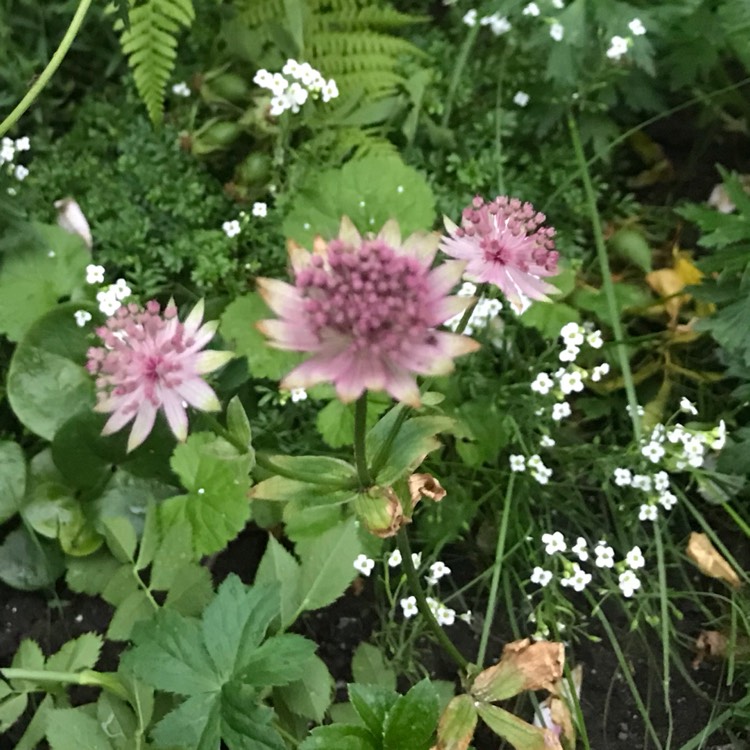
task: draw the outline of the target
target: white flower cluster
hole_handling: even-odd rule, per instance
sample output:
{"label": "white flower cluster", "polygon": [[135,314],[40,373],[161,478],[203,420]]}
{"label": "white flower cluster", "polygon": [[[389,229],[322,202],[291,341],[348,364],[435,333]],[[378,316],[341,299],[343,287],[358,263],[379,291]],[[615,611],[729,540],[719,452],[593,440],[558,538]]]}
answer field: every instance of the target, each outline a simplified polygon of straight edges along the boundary
{"label": "white flower cluster", "polygon": [[530,99],[529,95],[524,91],[518,89],[513,98],[513,103],[520,107],[526,107]]}
{"label": "white flower cluster", "polygon": [[[4,136],[0,142],[0,167],[7,164],[6,169],[7,173],[19,181],[23,181],[29,174],[28,168],[22,164],[17,163],[17,154],[30,150],[30,139],[25,136],[15,140]],[[15,188],[10,187],[7,191],[11,194],[15,194]]]}
{"label": "white flower cluster", "polygon": [[[502,308],[502,303],[496,299],[490,299],[482,297],[476,304],[472,311],[464,331],[467,335],[471,335],[476,331],[485,329],[498,314]],[[475,295],[477,289],[476,285],[468,281],[464,281],[457,295],[463,297],[470,297]],[[446,321],[445,325],[455,331],[458,327],[463,317],[463,313],[459,313]]]}
{"label": "white flower cluster", "polygon": [[314,99],[320,98],[325,103],[339,96],[339,92],[334,78],[327,80],[307,62],[300,63],[290,58],[282,68],[282,72],[273,74],[264,69],[258,70],[253,79],[257,85],[272,92],[270,115],[276,117],[290,109],[294,114],[299,111],[301,107],[310,97]]}
{"label": "white flower cluster", "polygon": [[[99,291],[96,296],[100,312],[109,317],[114,314],[119,308],[124,300],[131,296],[132,292],[125,279],[119,278],[116,282]],[[102,265],[90,264],[86,266],[86,283],[92,285],[104,284],[105,269]],[[76,311],[75,316],[77,325],[81,327],[92,317],[84,311]]]}
{"label": "white flower cluster", "polygon": [[191,96],[191,90],[186,82],[182,81],[173,85],[171,90],[174,95],[181,97],[186,98]]}
{"label": "white flower cluster", "polygon": [[[632,37],[624,37],[616,35],[611,38],[609,47],[605,55],[610,59],[617,61],[626,53],[633,42]],[[633,36],[641,36],[646,33],[646,29],[641,20],[637,18],[635,18],[629,22],[628,27]]]}
{"label": "white flower cluster", "polygon": [[509,31],[512,27],[506,16],[502,16],[497,11],[491,15],[485,16],[478,18],[478,14],[476,9],[470,9],[463,17],[463,23],[470,27],[474,27],[479,22],[480,26],[488,26],[495,36],[499,36]]}
{"label": "white flower cluster", "polygon": [[[563,534],[557,531],[541,535],[541,540],[545,547],[545,553],[550,556],[556,556],[562,570],[559,580],[561,586],[569,587],[578,592],[584,591],[593,579],[593,575],[582,568],[580,563],[587,562],[590,558],[587,541],[582,537],[577,538],[575,544],[571,546],[570,552],[578,559],[574,561],[560,556],[569,549]],[[641,583],[633,571],[645,566],[644,556],[638,546],[633,547],[621,562],[615,562],[615,554],[613,549],[605,540],[601,540],[593,547],[594,565],[598,568],[614,569],[618,576],[618,587],[625,597],[630,598],[636,590],[640,588]],[[554,571],[539,566],[535,566],[530,577],[530,582],[545,588],[554,578]]]}

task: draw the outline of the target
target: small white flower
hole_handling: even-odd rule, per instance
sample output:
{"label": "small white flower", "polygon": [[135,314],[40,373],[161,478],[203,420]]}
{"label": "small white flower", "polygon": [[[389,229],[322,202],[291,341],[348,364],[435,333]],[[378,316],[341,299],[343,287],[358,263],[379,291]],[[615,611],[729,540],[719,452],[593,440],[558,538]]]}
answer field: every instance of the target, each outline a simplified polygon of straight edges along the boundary
{"label": "small white flower", "polygon": [[[339,96],[339,91],[336,83],[334,79],[329,79],[321,89],[321,97],[323,102],[327,102]],[[402,188],[401,192],[404,190]]]}
{"label": "small white flower", "polygon": [[109,317],[115,314],[122,304],[120,302],[109,290],[97,293],[96,298],[98,303],[99,309],[105,316]]}
{"label": "small white flower", "polygon": [[665,471],[659,471],[654,475],[653,480],[653,486],[656,491],[662,492],[668,489],[670,485],[670,481],[668,473]]}
{"label": "small white flower", "polygon": [[387,560],[388,567],[396,567],[400,565],[402,561],[402,556],[400,550],[394,549],[390,554]]}
{"label": "small white flower", "polygon": [[488,25],[493,34],[498,37],[509,31],[512,27],[507,17],[500,15],[497,11],[491,15],[481,19],[480,23],[483,25]]}
{"label": "small white flower", "polygon": [[353,567],[364,576],[369,577],[375,565],[375,562],[364,554],[361,554],[354,560]]}
{"label": "small white flower", "polygon": [[253,82],[260,87],[266,89],[270,89],[272,84],[273,78],[270,72],[264,69],[259,69],[256,73],[253,79]]}
{"label": "small white flower", "polygon": [[295,403],[306,400],[308,396],[306,389],[302,388],[293,388],[290,392],[290,397],[292,402]]}
{"label": "small white flower", "polygon": [[105,268],[100,265],[90,264],[86,266],[86,284],[100,284],[104,282]]}
{"label": "small white flower", "polygon": [[470,625],[472,622],[472,614],[471,610],[467,610],[466,612],[459,615],[458,614],[458,619],[459,619]]}
{"label": "small white flower", "polygon": [[547,372],[539,372],[531,385],[531,390],[540,394],[541,395],[547,395],[554,386],[554,381]]}
{"label": "small white flower", "polygon": [[255,202],[252,207],[252,212],[253,216],[260,217],[266,217],[267,213],[267,204],[263,202]]}
{"label": "small white flower", "polygon": [[632,570],[627,570],[619,575],[618,585],[623,595],[627,598],[632,597],[634,592],[641,587],[641,582]]}
{"label": "small white flower", "polygon": [[438,601],[431,597],[426,597],[426,602],[432,614],[436,617],[438,609],[441,605]]}
{"label": "small white flower", "polygon": [[15,157],[15,146],[12,140],[6,137],[2,141],[2,145],[0,148],[0,165],[6,162],[12,163]]}
{"label": "small white flower", "polygon": [[552,24],[550,31],[550,35],[552,39],[559,42],[563,39],[565,30],[563,25],[557,22]]}
{"label": "small white flower", "polygon": [[600,365],[594,367],[591,374],[591,380],[595,382],[600,381],[602,377],[608,374],[610,370],[609,364],[605,362]]}
{"label": "small white flower", "polygon": [[696,407],[690,400],[683,396],[680,401],[680,410],[684,413],[690,414],[694,416],[698,415],[698,411]]}
{"label": "small white flower", "polygon": [[411,556],[413,566],[417,569],[421,566],[422,554],[421,552],[417,553],[412,553]]}
{"label": "small white flower", "polygon": [[576,346],[568,346],[560,352],[559,357],[560,361],[565,362],[571,363],[575,361],[577,357],[580,352],[580,347]]}
{"label": "small white flower", "polygon": [[188,97],[191,95],[191,91],[186,82],[180,82],[172,85],[172,93],[177,96],[184,97]]}
{"label": "small white flower", "polygon": [[640,521],[656,521],[658,517],[658,507],[655,505],[641,504],[638,517]]}
{"label": "small white flower", "polygon": [[16,139],[15,143],[15,147],[16,151],[21,152],[27,151],[31,149],[29,137],[25,136],[20,138]]}
{"label": "small white flower", "polygon": [[554,404],[552,411],[552,419],[555,421],[559,421],[565,418],[570,416],[572,412],[569,402],[561,402]]}
{"label": "small white flower", "polygon": [[600,330],[594,330],[587,334],[586,339],[587,342],[590,347],[596,349],[600,349],[603,345],[603,341],[602,334]]}
{"label": "small white flower", "polygon": [[446,575],[450,575],[451,571],[450,568],[440,561],[436,561],[430,565],[430,571],[432,579],[438,580]]}
{"label": "small white flower", "polygon": [[224,221],[221,228],[230,239],[238,235],[241,231],[241,226],[238,220]]}
{"label": "small white flower", "polygon": [[524,7],[523,11],[523,15],[527,15],[536,17],[540,15],[540,10],[538,6],[535,2],[531,2]]}
{"label": "small white flower", "polygon": [[562,586],[571,586],[575,591],[579,592],[583,591],[592,579],[592,575],[581,569],[578,563],[573,563],[573,573],[563,578],[562,578],[560,582]]}
{"label": "small white flower", "polygon": [[521,472],[525,471],[525,460],[524,456],[520,455],[511,455],[509,459],[511,471],[516,472]]}
{"label": "small white flower", "polygon": [[658,500],[659,504],[667,511],[671,510],[677,503],[678,499],[671,491],[665,490],[660,493]]}
{"label": "small white flower", "polygon": [[544,485],[548,484],[550,478],[552,474],[552,470],[546,467],[542,467],[532,472],[531,477],[540,484]]}
{"label": "small white flower", "polygon": [[594,549],[595,559],[595,566],[602,568],[612,568],[614,565],[614,551],[612,547],[603,542],[599,542]]}
{"label": "small white flower", "polygon": [[578,392],[583,391],[584,387],[582,377],[580,372],[576,371],[577,372],[568,372],[564,374],[562,378],[560,378],[560,388],[564,394],[568,395],[574,392]]}
{"label": "small white flower", "polygon": [[29,173],[29,169],[23,165],[18,164],[14,170],[14,175],[17,180],[22,181],[27,177]]}
{"label": "small white flower", "polygon": [[630,470],[626,468],[616,468],[614,472],[614,481],[617,486],[630,486],[632,483],[632,474]]}
{"label": "small white flower", "polygon": [[726,424],[722,418],[716,431],[716,435],[715,439],[711,442],[710,447],[714,450],[722,450],[726,442],[727,431],[726,430]]}
{"label": "small white flower", "polygon": [[549,584],[553,577],[553,572],[546,570],[539,566],[535,566],[529,581],[532,583],[537,584],[542,587],[545,587]]}
{"label": "small white flower", "polygon": [[575,544],[571,547],[571,551],[578,557],[580,561],[584,561],[588,560],[589,554],[587,550],[587,544],[586,540],[582,537],[578,537]]}
{"label": "small white flower", "polygon": [[86,323],[92,319],[91,313],[85,310],[79,310],[74,313],[75,322],[78,327],[84,327]]}
{"label": "small white flower", "polygon": [[646,29],[645,27],[639,18],[635,18],[629,22],[628,27],[633,35],[638,36],[646,34]]}
{"label": "small white flower", "polygon": [[562,327],[560,331],[560,336],[563,340],[566,346],[580,346],[584,341],[584,329],[575,322],[569,322]]}
{"label": "small white flower", "polygon": [[476,285],[471,282],[465,281],[467,282],[463,282],[461,287],[457,293],[458,296],[463,297],[468,297],[472,296],[476,293],[477,289]]}
{"label": "small white flower", "polygon": [[466,12],[462,19],[464,24],[470,27],[474,27],[477,22],[477,10],[473,8]]}
{"label": "small white flower", "polygon": [[286,75],[290,75],[295,78],[298,78],[300,73],[300,65],[297,61],[292,59],[288,59],[285,64],[282,68],[282,72]]}
{"label": "small white flower", "polygon": [[564,8],[564,4],[563,0],[552,0],[552,6],[557,9],[562,9]]}
{"label": "small white flower", "polygon": [[515,93],[513,98],[513,102],[520,107],[525,107],[528,103],[530,99],[529,95],[525,92],[520,90]]}
{"label": "small white flower", "polygon": [[544,464],[541,458],[538,454],[533,454],[528,460],[528,466],[533,469],[537,469],[544,466]]}
{"label": "small white flower", "polygon": [[628,51],[628,40],[617,35],[612,37],[609,47],[606,53],[607,57],[613,60],[618,60]]}
{"label": "small white flower", "polygon": [[402,607],[403,615],[406,619],[408,619],[418,614],[418,609],[415,596],[410,596],[400,600],[400,606]]}
{"label": "small white flower", "polygon": [[666,436],[668,441],[673,444],[680,442],[687,436],[687,433],[681,424],[677,424],[672,430],[668,431]]}
{"label": "small white flower", "polygon": [[456,616],[456,614],[454,610],[443,605],[437,607],[436,619],[441,626],[449,626],[454,624]]}
{"label": "small white flower", "polygon": [[646,475],[638,474],[634,474],[632,480],[632,484],[633,488],[642,490],[645,492],[650,492],[652,488],[652,480],[650,476]]}
{"label": "small white flower", "polygon": [[645,559],[639,546],[635,546],[626,554],[625,561],[628,567],[634,570],[636,570],[645,566]]}
{"label": "small white flower", "polygon": [[125,279],[119,278],[114,285],[111,285],[109,291],[118,301],[122,301],[131,296],[132,292]]}
{"label": "small white flower", "polygon": [[653,463],[658,463],[665,454],[665,450],[660,443],[651,441],[641,449],[641,454]]}
{"label": "small white flower", "polygon": [[[637,416],[644,416],[645,412],[645,408],[641,405],[637,405],[636,410]],[[631,415],[631,411],[630,404],[627,404],[625,407],[626,411],[629,416]]]}
{"label": "small white flower", "polygon": [[542,535],[541,540],[544,545],[545,543],[545,552],[549,555],[555,554],[557,552],[565,552],[567,546],[563,534],[558,531],[553,533],[546,533]]}
{"label": "small white flower", "polygon": [[547,435],[543,435],[540,440],[540,446],[546,448],[554,447],[556,445],[556,441],[551,437]]}

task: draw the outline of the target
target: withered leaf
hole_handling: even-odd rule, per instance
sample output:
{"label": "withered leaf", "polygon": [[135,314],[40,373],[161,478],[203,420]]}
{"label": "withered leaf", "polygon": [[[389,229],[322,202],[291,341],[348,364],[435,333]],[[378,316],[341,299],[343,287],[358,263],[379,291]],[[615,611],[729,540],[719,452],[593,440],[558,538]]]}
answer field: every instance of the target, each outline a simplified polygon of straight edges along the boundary
{"label": "withered leaf", "polygon": [[739,588],[741,584],[739,577],[736,572],[719,552],[715,548],[709,539],[704,533],[692,532],[689,539],[686,551],[689,558],[695,563],[702,573],[710,577],[719,579],[724,581],[734,588]]}
{"label": "withered leaf", "polygon": [[466,750],[472,740],[477,722],[477,714],[474,704],[474,699],[468,695],[461,695],[452,699],[444,711],[439,722],[437,734],[437,743],[432,750]]}

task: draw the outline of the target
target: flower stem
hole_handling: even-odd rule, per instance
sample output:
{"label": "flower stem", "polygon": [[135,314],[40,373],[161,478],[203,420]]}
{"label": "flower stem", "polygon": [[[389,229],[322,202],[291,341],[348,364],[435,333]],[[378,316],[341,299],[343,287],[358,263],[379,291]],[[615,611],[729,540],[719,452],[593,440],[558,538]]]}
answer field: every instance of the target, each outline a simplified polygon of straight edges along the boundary
{"label": "flower stem", "polygon": [[494,565],[486,611],[480,641],[477,658],[477,664],[481,667],[485,659],[489,636],[494,618],[501,569],[504,556],[511,502],[514,488],[515,474],[511,472],[506,489],[500,525],[498,533]]}
{"label": "flower stem", "polygon": [[418,608],[429,628],[447,654],[453,659],[460,669],[465,670],[469,667],[469,663],[457,649],[435,618],[427,602],[426,597],[412,559],[412,553],[406,529],[402,527],[398,532],[397,543],[402,556],[402,564],[406,573],[407,580],[416,599]]}
{"label": "flower stem", "polygon": [[602,281],[616,344],[617,352],[628,402],[635,440],[640,443],[641,437],[641,425],[636,394],[618,307],[606,248],[604,244],[602,227],[592,183],[575,118],[569,112],[568,123],[573,147],[583,183],[589,211]]}
{"label": "flower stem", "polygon": [[465,38],[456,60],[445,101],[445,106],[441,126],[447,129],[452,111],[454,98],[470,53],[479,32],[479,25],[476,25],[470,28],[468,33]]}
{"label": "flower stem", "polygon": [[115,675],[102,673],[92,670],[86,670],[79,672],[72,672],[52,671],[17,668],[1,668],[0,673],[5,680],[27,680],[38,682],[90,686],[104,688],[126,700],[130,697],[127,690]]}
{"label": "flower stem", "polygon": [[366,427],[367,405],[367,390],[358,399],[355,406],[354,439],[354,445],[355,461],[360,482],[363,488],[368,487],[372,484],[368,470],[366,455]]}
{"label": "flower stem", "polygon": [[92,0],[80,0],[73,18],[63,38],[46,67],[38,77],[20,102],[0,124],[0,137],[8,132],[11,128],[33,103],[46,85],[61,63],[67,53],[83,22]]}

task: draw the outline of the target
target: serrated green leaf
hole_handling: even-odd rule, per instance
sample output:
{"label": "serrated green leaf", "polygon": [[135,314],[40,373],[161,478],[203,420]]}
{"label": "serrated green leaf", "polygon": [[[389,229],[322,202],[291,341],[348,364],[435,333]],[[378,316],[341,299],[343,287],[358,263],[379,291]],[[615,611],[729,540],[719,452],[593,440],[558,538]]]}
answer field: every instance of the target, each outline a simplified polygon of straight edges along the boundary
{"label": "serrated green leaf", "polygon": [[408,166],[396,155],[384,158],[372,156],[350,161],[341,168],[317,172],[296,194],[294,202],[283,224],[283,232],[304,246],[311,247],[314,236],[320,234],[327,240],[333,238],[338,232],[342,216],[347,215],[362,233],[377,231],[390,219],[398,220],[404,237],[413,232],[427,230],[433,225],[435,217],[435,198],[425,178],[416,170]]}
{"label": "serrated green leaf", "polygon": [[302,678],[286,685],[275,688],[273,692],[275,706],[281,701],[286,707],[287,711],[318,723],[322,722],[326,712],[330,706],[334,683],[333,679],[325,663],[318,656],[314,656],[307,661],[305,671]]}
{"label": "serrated green leaf", "polygon": [[102,637],[94,633],[85,633],[77,638],[67,642],[60,648],[58,652],[49,657],[46,664],[46,669],[50,671],[67,672],[76,672],[86,669],[92,669],[96,666],[103,643]]}
{"label": "serrated green leaf", "polygon": [[617,231],[609,240],[610,247],[621,257],[631,262],[646,273],[651,272],[653,268],[652,257],[652,250],[645,238],[641,233],[632,229],[622,228]]}
{"label": "serrated green leaf", "polygon": [[317,537],[300,541],[296,549],[301,565],[300,589],[302,594],[301,610],[317,609],[328,605],[340,597],[346,590],[356,574],[353,563],[362,548],[358,535],[355,519],[350,518],[339,526],[331,529]]}
{"label": "serrated green leaf", "polygon": [[33,539],[24,527],[9,532],[0,546],[0,579],[11,587],[29,591],[51,586],[64,570],[63,556],[56,547],[39,538]]}
{"label": "serrated green leaf", "polygon": [[151,573],[150,586],[153,590],[162,591],[170,589],[174,582],[177,573],[194,560],[192,537],[192,531],[190,525],[185,522],[178,522],[165,528],[163,537],[155,553]]}
{"label": "serrated green leaf", "polygon": [[[580,288],[571,295],[571,303],[581,309],[592,313],[602,322],[612,325],[609,309],[604,291],[599,289]],[[620,314],[627,309],[646,306],[652,302],[652,297],[649,291],[642,287],[625,283],[619,283],[614,286],[617,308]]]}
{"label": "serrated green leaf", "polygon": [[102,593],[121,566],[107,551],[101,551],[86,557],[69,559],[67,563],[66,582],[69,588],[76,593],[82,593],[94,596]]}
{"label": "serrated green leaf", "polygon": [[137,539],[135,530],[130,522],[127,518],[119,517],[109,517],[102,520],[103,529],[107,545],[115,558],[122,563],[133,563],[137,544]]}
{"label": "serrated green leaf", "polygon": [[80,709],[63,708],[51,711],[48,718],[46,735],[52,750],[80,750],[84,748],[88,750],[114,750],[106,734],[97,720]]}
{"label": "serrated green leaf", "polygon": [[108,736],[117,750],[129,750],[137,740],[142,740],[143,735],[139,728],[137,719],[131,707],[124,701],[106,691],[101,691],[96,704],[97,720],[100,726],[105,729]]}
{"label": "serrated green leaf", "polygon": [[220,713],[221,707],[219,694],[215,692],[206,692],[191,696],[175,709],[168,713],[158,722],[152,732],[153,739],[159,747],[192,748],[217,748],[220,743]]}
{"label": "serrated green leaf", "polygon": [[26,485],[26,465],[23,453],[19,445],[11,441],[0,441],[0,524],[16,514],[22,508]]}
{"label": "serrated green leaf", "polygon": [[243,684],[260,687],[285,685],[301,679],[305,673],[308,662],[312,660],[316,648],[313,642],[299,635],[293,634],[282,634],[270,638],[255,649],[243,659],[242,670],[237,676]]}
{"label": "serrated green leaf", "polygon": [[270,708],[260,703],[253,690],[242,685],[230,682],[222,692],[221,716],[222,720],[222,733],[229,747],[241,750],[287,750],[287,746],[272,724],[275,714]]}
{"label": "serrated green leaf", "polygon": [[187,616],[196,616],[200,614],[213,596],[213,584],[210,571],[206,568],[197,564],[190,564],[178,569],[168,591],[164,606]]}
{"label": "serrated green leaf", "polygon": [[301,360],[298,354],[274,349],[268,345],[266,339],[255,326],[258,321],[275,317],[258,293],[252,293],[238,298],[227,306],[221,318],[220,332],[224,338],[233,343],[233,348],[238,355],[246,357],[249,371],[257,378],[262,377],[279,380],[291,370]]}
{"label": "serrated green leaf", "polygon": [[391,691],[396,691],[396,675],[392,667],[387,664],[381,651],[370,643],[361,643],[354,652],[352,660],[352,672],[355,682],[367,685],[375,685]]}
{"label": "serrated green leaf", "polygon": [[395,691],[376,685],[349,684],[348,691],[351,704],[366,727],[377,737],[383,737],[386,718],[400,697]]}
{"label": "serrated green leaf", "polygon": [[[354,404],[345,404],[336,399],[329,402],[324,408],[320,410],[316,419],[316,427],[321,436],[330,447],[337,448],[352,444],[354,433]],[[378,416],[390,406],[390,401],[380,400],[373,397],[368,397],[367,420],[366,420],[368,428],[373,426],[377,421]]]}
{"label": "serrated green leaf", "polygon": [[19,694],[12,694],[8,697],[0,699],[0,732],[5,732],[17,721],[24,712],[28,704],[28,694],[23,693]]}
{"label": "serrated green leaf", "polygon": [[307,739],[300,745],[298,750],[347,750],[378,750],[380,744],[365,727],[338,724],[314,728]]}
{"label": "serrated green leaf", "polygon": [[432,743],[432,738],[436,729],[438,720],[438,702],[436,693],[429,680],[425,679],[413,686],[406,695],[399,697],[387,716],[384,728],[383,750],[398,750],[407,747],[413,750],[428,750]]}
{"label": "serrated green leaf", "polygon": [[50,694],[46,694],[42,700],[33,716],[29,722],[23,735],[16,745],[14,750],[36,750],[44,737],[47,724],[48,716],[54,708],[54,700]]}
{"label": "serrated green leaf", "polygon": [[111,604],[118,606],[129,596],[139,588],[130,565],[119,565],[101,591],[102,598]]}
{"label": "serrated green leaf", "polygon": [[356,495],[347,493],[340,504],[312,506],[308,507],[304,501],[291,501],[284,504],[282,514],[286,536],[295,544],[301,541],[315,537],[339,525],[348,515],[344,510],[345,504],[355,499]]}
{"label": "serrated green leaf", "polygon": [[118,605],[110,621],[107,633],[107,639],[114,641],[124,641],[129,639],[133,628],[137,623],[149,620],[153,615],[155,610],[146,593],[139,589],[126,596]]}
{"label": "serrated green leaf", "polygon": [[266,549],[258,567],[255,578],[255,584],[277,584],[280,591],[280,611],[282,625],[286,627],[290,626],[301,601],[300,583],[301,577],[300,567],[293,555],[289,552],[277,541],[273,535],[269,535]]}
{"label": "serrated green leaf", "polygon": [[[38,670],[44,669],[45,657],[39,645],[34,641],[27,638],[22,641],[11,662],[11,667],[15,669]],[[13,685],[15,690],[25,690],[30,688],[25,687],[28,681],[18,680],[14,680]]]}

